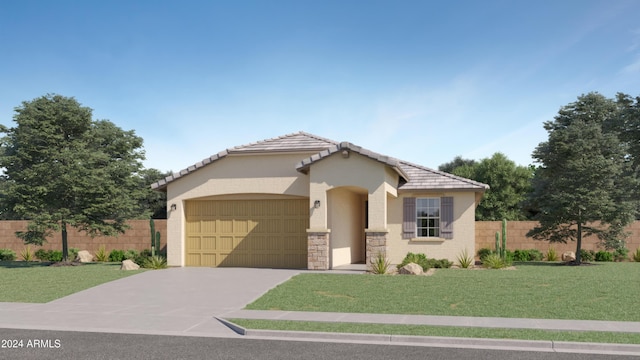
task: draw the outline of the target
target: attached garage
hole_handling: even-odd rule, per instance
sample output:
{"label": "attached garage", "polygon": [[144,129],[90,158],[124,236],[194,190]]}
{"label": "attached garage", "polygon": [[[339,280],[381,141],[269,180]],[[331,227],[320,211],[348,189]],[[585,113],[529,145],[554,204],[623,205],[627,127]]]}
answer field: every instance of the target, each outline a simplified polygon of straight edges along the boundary
{"label": "attached garage", "polygon": [[185,266],[232,267],[307,268],[307,230],[309,226],[309,199],[268,199],[266,200],[190,200],[185,203],[185,230],[186,234],[185,251]]}

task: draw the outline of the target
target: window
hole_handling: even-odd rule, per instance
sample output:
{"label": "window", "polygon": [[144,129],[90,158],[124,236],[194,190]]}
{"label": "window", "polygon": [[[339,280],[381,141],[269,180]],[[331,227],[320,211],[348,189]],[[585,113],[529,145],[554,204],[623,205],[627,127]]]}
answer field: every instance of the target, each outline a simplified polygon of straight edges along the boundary
{"label": "window", "polygon": [[443,239],[453,239],[453,226],[454,220],[453,203],[453,197],[449,196],[435,198],[427,198],[403,197],[403,216],[402,239],[410,239],[418,237],[423,238],[431,237]]}
{"label": "window", "polygon": [[416,198],[416,232],[418,237],[440,237],[440,198]]}

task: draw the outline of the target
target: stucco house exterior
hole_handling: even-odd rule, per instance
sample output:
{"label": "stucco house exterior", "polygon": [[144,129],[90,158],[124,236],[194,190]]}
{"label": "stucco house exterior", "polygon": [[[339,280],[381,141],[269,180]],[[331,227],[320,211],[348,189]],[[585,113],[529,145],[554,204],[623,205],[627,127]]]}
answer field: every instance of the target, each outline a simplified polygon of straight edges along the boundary
{"label": "stucco house exterior", "polygon": [[376,153],[347,142],[337,142],[302,131],[225,150],[164,179],[152,185],[153,189],[167,192],[167,257],[169,266],[211,266],[329,269],[348,264],[370,262],[380,253],[384,253],[391,263],[399,263],[408,252],[424,253],[431,258],[446,258],[453,261],[465,248],[469,254],[475,254],[475,209],[488,185],[452,175]]}

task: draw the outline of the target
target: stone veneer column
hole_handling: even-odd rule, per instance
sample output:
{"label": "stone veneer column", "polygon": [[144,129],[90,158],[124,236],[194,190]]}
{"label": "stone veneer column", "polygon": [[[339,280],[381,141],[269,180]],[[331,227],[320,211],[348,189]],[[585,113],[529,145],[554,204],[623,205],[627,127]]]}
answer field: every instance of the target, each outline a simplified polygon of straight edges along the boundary
{"label": "stone veneer column", "polygon": [[386,258],[388,255],[387,236],[388,230],[374,230],[365,229],[366,237],[366,260],[367,270],[378,255],[382,253]]}
{"label": "stone veneer column", "polygon": [[329,252],[330,230],[307,230],[308,236],[308,270],[329,270]]}

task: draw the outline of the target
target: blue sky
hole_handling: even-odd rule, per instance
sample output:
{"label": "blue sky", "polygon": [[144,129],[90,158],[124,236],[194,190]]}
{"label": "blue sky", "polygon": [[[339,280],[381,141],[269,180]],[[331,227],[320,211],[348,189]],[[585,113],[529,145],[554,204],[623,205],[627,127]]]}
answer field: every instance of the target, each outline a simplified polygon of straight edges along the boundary
{"label": "blue sky", "polygon": [[295,0],[225,1],[66,1],[0,0],[0,123],[13,127],[14,107],[50,92],[73,97],[93,110],[95,119],[109,119],[125,130],[133,130],[145,140],[146,167],[177,171],[224,149],[301,130],[339,141],[347,141],[378,152],[434,168],[458,155],[479,160],[501,151],[520,165],[532,164],[531,151],[548,136],[541,125],[581,94],[596,91],[612,98],[618,92],[640,96],[640,0],[482,1]]}

